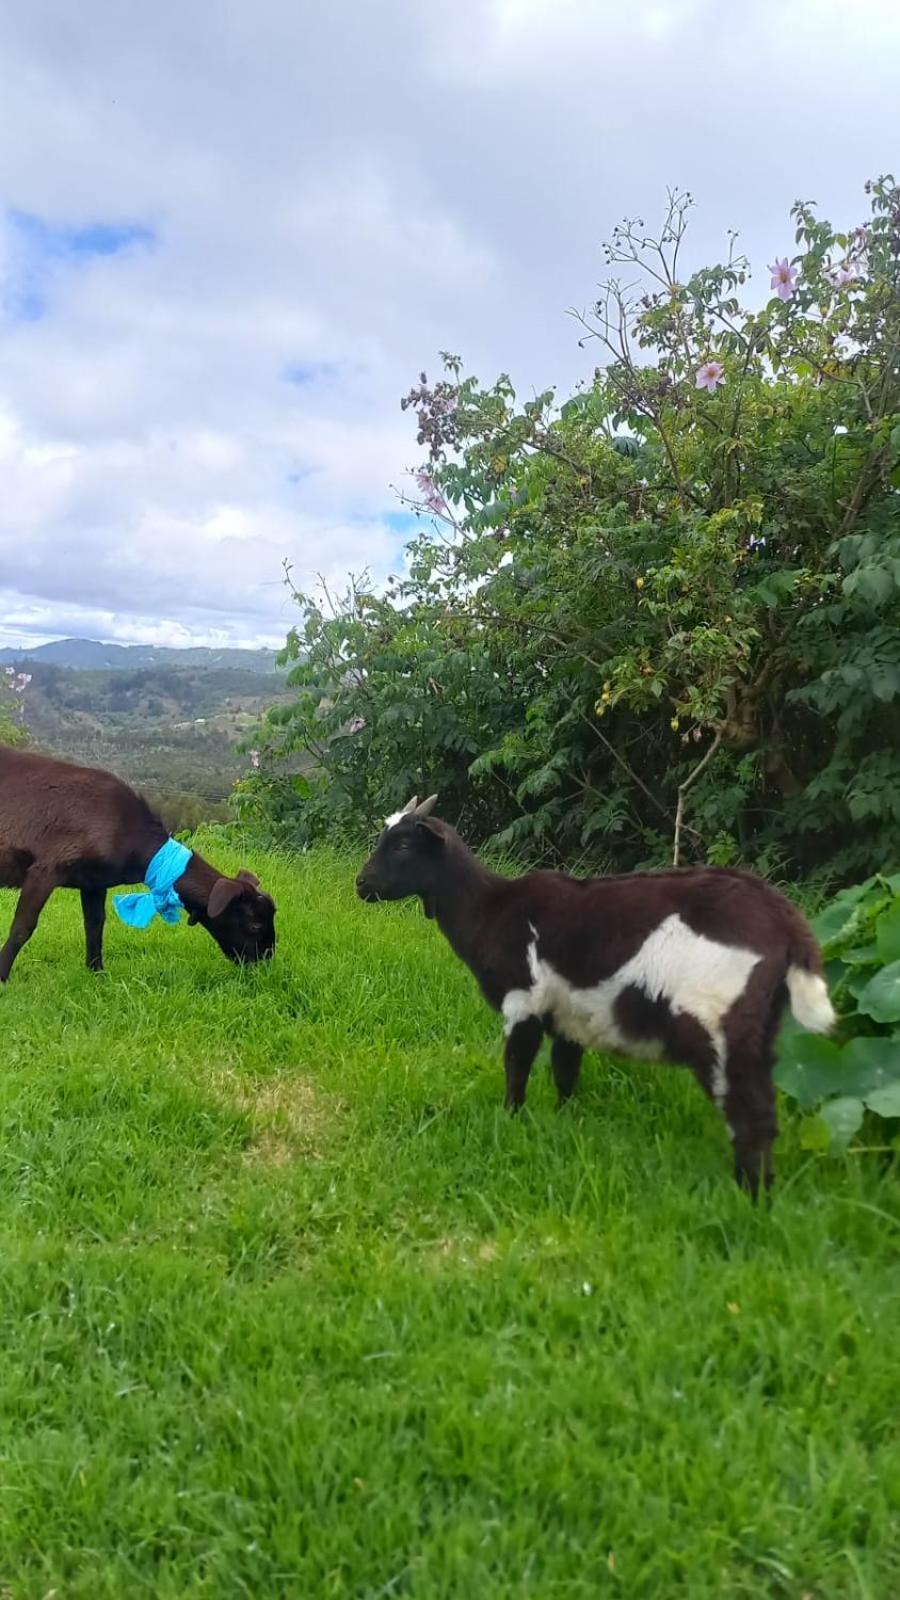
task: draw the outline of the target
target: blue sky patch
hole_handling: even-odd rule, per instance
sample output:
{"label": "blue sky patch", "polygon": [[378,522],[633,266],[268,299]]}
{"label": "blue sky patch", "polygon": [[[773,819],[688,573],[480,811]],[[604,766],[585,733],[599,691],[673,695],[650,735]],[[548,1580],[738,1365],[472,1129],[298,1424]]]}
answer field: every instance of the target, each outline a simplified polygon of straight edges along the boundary
{"label": "blue sky patch", "polygon": [[299,387],[304,387],[320,382],[332,380],[337,377],[340,370],[338,363],[326,361],[315,361],[305,362],[300,361],[290,363],[283,368],[282,376],[285,381]]}
{"label": "blue sky patch", "polygon": [[412,537],[421,521],[414,513],[407,511],[393,511],[384,514],[383,520],[392,530],[407,539]]}
{"label": "blue sky patch", "polygon": [[6,213],[13,235],[13,268],[3,296],[7,311],[20,320],[37,320],[46,313],[48,302],[48,280],[51,273],[62,265],[78,265],[99,257],[111,257],[136,247],[152,248],[158,236],[153,228],[143,223],[96,220],[79,224],[57,224],[30,212],[10,208]]}
{"label": "blue sky patch", "polygon": [[156,240],[155,230],[145,224],[96,221],[77,225],[61,225],[50,222],[34,214],[14,209],[8,212],[8,218],[21,238],[34,253],[55,258],[64,257],[82,258],[99,255],[108,257],[134,245],[151,246]]}

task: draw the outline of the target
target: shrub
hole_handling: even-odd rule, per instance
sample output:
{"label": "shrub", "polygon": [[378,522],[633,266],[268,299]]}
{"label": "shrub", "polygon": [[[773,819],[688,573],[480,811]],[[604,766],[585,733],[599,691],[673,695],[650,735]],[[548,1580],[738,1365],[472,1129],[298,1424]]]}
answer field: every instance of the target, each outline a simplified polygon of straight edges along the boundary
{"label": "shrub", "polygon": [[405,398],[426,457],[412,496],[422,529],[408,548],[406,571],[380,592],[363,577],[336,599],[297,594],[304,618],[287,643],[294,700],[272,713],[259,741],[260,766],[242,790],[241,807],[296,842],[369,827],[412,792],[440,791],[442,808],[474,837],[531,858],[609,862],[622,869],[671,857],[751,864],[782,875],[817,872],[846,883],[900,857],[900,628],[900,187],[889,177],[868,186],[870,213],[863,227],[840,233],[802,202],[793,209],[796,254],[775,256],[769,298],[754,310],[741,303],[751,268],[732,248],[720,266],[684,271],[690,197],[675,194],[656,238],[637,221],[618,228],[607,251],[610,275],[591,311],[578,317],[583,342],[603,352],[592,379],[560,406],[550,390],[520,404],[505,376],[485,389],[448,355],[438,382],[421,379]]}
{"label": "shrub", "polygon": [[835,1039],[806,1034],[791,1022],[786,1023],[780,1036],[776,1081],[804,1110],[818,1112],[802,1133],[808,1148],[845,1147],[861,1127],[866,1112],[883,1119],[900,1118],[900,873],[889,876],[876,875],[839,893],[812,923],[822,944],[827,978],[840,1021]]}

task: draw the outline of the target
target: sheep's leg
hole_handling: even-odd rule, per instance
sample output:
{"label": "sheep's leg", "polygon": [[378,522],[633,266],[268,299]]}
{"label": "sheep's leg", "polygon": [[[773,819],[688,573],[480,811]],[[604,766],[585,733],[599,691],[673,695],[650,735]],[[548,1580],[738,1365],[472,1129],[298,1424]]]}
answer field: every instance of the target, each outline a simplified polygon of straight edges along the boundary
{"label": "sheep's leg", "polygon": [[0,982],[6,982],[18,953],[31,936],[37,924],[41,911],[56,885],[55,876],[31,866],[25,876],[8,938],[0,951]]}
{"label": "sheep's leg", "polygon": [[542,1024],[537,1018],[531,1017],[515,1024],[507,1035],[505,1050],[506,1093],[505,1106],[515,1112],[524,1104],[529,1075],[543,1036]]}
{"label": "sheep's leg", "polygon": [[551,1064],[554,1080],[561,1105],[571,1096],[578,1082],[583,1052],[581,1046],[566,1038],[554,1036],[551,1053]]}
{"label": "sheep's leg", "polygon": [[723,1108],[734,1148],[736,1181],[756,1200],[761,1183],[767,1190],[772,1184],[772,1147],[778,1131],[775,1092],[772,1076],[772,1060],[755,1057],[731,1058],[728,1063],[728,1081]]}
{"label": "sheep's leg", "polygon": [[86,962],[89,970],[98,972],[103,970],[102,945],[106,911],[106,890],[102,888],[82,888],[80,892],[86,942]]}

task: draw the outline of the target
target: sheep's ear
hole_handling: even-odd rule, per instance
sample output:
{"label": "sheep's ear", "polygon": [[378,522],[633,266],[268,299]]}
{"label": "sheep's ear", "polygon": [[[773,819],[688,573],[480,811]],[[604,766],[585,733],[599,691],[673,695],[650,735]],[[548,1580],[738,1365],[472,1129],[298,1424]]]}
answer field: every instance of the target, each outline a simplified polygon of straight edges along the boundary
{"label": "sheep's ear", "polygon": [[242,882],[246,883],[255,888],[259,888],[259,879],[253,873],[246,869],[240,869],[236,875],[237,879]]}
{"label": "sheep's ear", "polygon": [[246,885],[235,878],[220,877],[215,883],[210,893],[207,909],[208,916],[213,920],[222,914],[233,901],[244,892]]}
{"label": "sheep's ear", "polygon": [[438,798],[437,794],[433,794],[416,807],[416,815],[418,819],[423,819],[428,817],[434,809]]}

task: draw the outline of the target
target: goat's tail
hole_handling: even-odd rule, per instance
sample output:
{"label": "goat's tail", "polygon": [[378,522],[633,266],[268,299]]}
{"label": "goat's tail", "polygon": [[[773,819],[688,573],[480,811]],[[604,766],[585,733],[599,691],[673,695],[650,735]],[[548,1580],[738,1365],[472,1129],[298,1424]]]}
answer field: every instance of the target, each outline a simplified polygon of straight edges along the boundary
{"label": "goat's tail", "polygon": [[801,1026],[814,1033],[829,1033],[837,1020],[822,972],[822,962],[820,950],[808,922],[799,910],[786,900],[789,963],[785,977],[792,1014]]}

